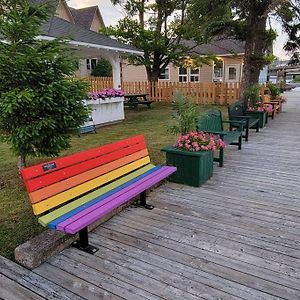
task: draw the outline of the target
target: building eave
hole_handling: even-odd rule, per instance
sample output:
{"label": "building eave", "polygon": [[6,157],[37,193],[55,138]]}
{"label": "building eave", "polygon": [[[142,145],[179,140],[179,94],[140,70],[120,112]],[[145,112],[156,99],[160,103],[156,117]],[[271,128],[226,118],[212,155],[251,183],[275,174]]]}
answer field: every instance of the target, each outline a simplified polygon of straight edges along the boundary
{"label": "building eave", "polygon": [[[126,54],[142,56],[145,53],[141,51],[140,51],[122,48],[108,46],[97,44],[90,43],[73,40],[67,40],[70,45],[78,46],[82,46],[88,48],[96,48],[96,49],[109,51],[118,52],[121,54]],[[57,38],[49,36],[45,35],[40,35],[36,38],[42,40],[53,40]]]}

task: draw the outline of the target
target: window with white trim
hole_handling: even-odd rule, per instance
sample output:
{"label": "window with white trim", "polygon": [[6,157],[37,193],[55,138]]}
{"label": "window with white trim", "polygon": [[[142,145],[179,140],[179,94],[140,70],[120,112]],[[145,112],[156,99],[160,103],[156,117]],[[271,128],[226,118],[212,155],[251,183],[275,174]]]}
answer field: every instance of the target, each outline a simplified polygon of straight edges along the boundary
{"label": "window with white trim", "polygon": [[178,78],[179,82],[198,82],[200,81],[199,68],[195,68],[193,69],[189,68],[179,67],[178,76],[179,76]]}
{"label": "window with white trim", "polygon": [[86,59],[86,67],[88,71],[89,69],[90,71],[91,67],[90,59]]}
{"label": "window with white trim", "polygon": [[160,80],[168,80],[170,79],[169,72],[169,68],[165,68],[162,72],[159,77]]}
{"label": "window with white trim", "polygon": [[224,73],[223,69],[224,65],[223,67],[223,61],[221,60],[219,60],[215,62],[214,65],[213,81],[216,82],[216,81],[219,82],[223,81],[223,71]]}
{"label": "window with white trim", "polygon": [[190,82],[199,82],[199,68],[195,68],[197,69],[190,69]]}
{"label": "window with white trim", "polygon": [[86,64],[87,70],[94,70],[96,68],[98,60],[96,59],[86,59]]}
{"label": "window with white trim", "polygon": [[228,79],[231,80],[236,80],[237,78],[237,68],[235,67],[229,67],[228,70]]}
{"label": "window with white trim", "polygon": [[183,67],[179,67],[179,82],[187,82],[188,80],[188,69]]}

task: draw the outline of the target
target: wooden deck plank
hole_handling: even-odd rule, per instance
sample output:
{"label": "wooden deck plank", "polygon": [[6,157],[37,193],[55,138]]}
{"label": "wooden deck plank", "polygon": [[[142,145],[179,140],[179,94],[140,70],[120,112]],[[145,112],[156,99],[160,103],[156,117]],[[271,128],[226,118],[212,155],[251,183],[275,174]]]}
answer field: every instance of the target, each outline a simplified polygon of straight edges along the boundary
{"label": "wooden deck plank", "polygon": [[[88,266],[72,257],[71,258],[63,254],[67,252],[66,250],[64,253],[49,259],[49,263],[54,266],[60,269],[64,270],[68,273],[80,278],[80,279],[84,280],[92,285],[95,285],[104,289],[108,291],[113,291],[113,293],[122,298],[135,300],[144,299],[152,299],[156,300],[161,299],[153,294],[146,291],[142,289],[136,288],[136,286],[120,280],[116,279],[112,274],[108,274],[96,265]],[[76,254],[80,257],[80,252]]]}
{"label": "wooden deck plank", "polygon": [[47,263],[46,263],[41,267],[39,267],[34,270],[34,273],[44,277],[67,290],[75,294],[76,294],[85,299],[92,300],[113,300],[111,299],[117,300],[124,299],[101,288],[69,273],[59,268],[53,266]]}
{"label": "wooden deck plank", "polygon": [[164,256],[164,252],[156,251],[158,248],[154,245],[150,245],[144,241],[138,240],[134,237],[128,235],[118,234],[116,231],[113,236],[104,230],[101,230],[101,235],[97,234],[92,234],[92,239],[95,244],[123,254],[127,257],[133,257],[139,260],[146,262],[164,270],[167,270],[173,273],[178,274],[192,281],[198,282],[211,287],[214,289],[213,295],[220,290],[231,295],[230,299],[234,299],[234,297],[238,297],[238,299],[252,299],[259,296],[259,299],[269,299],[268,295],[254,291],[251,289],[237,283],[221,278],[217,275],[205,272],[201,268],[193,267],[192,264],[186,264],[182,261],[177,261]]}
{"label": "wooden deck plank", "polygon": [[163,185],[150,194],[149,202],[157,207],[151,211],[131,207],[97,228],[90,236],[91,242],[101,249],[94,257],[74,249],[67,249],[34,271],[36,275],[42,276],[80,297],[92,299],[91,291],[95,291],[99,299],[115,299],[137,300],[142,299],[165,299],[169,300],[196,299],[244,299],[251,300],[300,299],[300,162],[299,158],[300,138],[300,104],[298,100],[300,92],[288,92],[289,100],[284,106],[284,112],[280,114],[258,133],[251,131],[249,142],[243,144],[243,151],[237,151],[236,147],[227,147],[224,168],[219,168],[215,165],[213,178],[200,188],[196,188],[169,183]]}
{"label": "wooden deck plank", "polygon": [[34,293],[45,299],[50,300],[58,299],[65,300],[79,300],[84,298],[80,297],[73,293],[68,291],[44,277],[40,276],[21,266],[5,258],[0,256],[0,274],[8,278],[32,293]]}
{"label": "wooden deck plank", "polygon": [[44,299],[31,291],[26,289],[16,282],[8,278],[1,274],[0,275],[0,297],[6,300],[40,300]]}
{"label": "wooden deck plank", "polygon": [[[249,287],[256,288],[263,291],[272,288],[271,291],[280,297],[289,296],[289,299],[297,299],[300,292],[299,280],[294,278],[288,278],[284,274],[272,271],[258,266],[258,264],[255,260],[247,259],[243,253],[238,254],[233,251],[227,251],[228,258],[226,254],[217,243],[212,244],[210,249],[205,249],[205,244],[202,249],[203,242],[187,238],[185,234],[178,234],[174,231],[164,230],[164,233],[159,234],[156,227],[151,233],[151,228],[147,229],[144,224],[138,224],[135,226],[132,222],[128,228],[125,224],[129,221],[125,219],[120,222],[113,218],[106,226],[104,223],[103,227],[109,226],[113,230],[129,234],[148,241],[171,249],[175,249],[182,254],[188,254],[199,259],[201,261],[204,259],[209,262],[208,271],[213,263],[215,275],[223,269],[227,276],[236,277],[239,283],[244,284],[249,284],[251,277],[252,281]],[[245,260],[238,260],[239,257],[243,257]]]}

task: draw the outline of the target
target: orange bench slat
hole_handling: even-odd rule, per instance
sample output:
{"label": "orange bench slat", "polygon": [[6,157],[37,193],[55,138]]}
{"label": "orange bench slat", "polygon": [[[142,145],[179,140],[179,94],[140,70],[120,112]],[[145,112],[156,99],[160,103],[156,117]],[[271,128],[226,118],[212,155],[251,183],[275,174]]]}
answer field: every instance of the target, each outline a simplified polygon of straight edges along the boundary
{"label": "orange bench slat", "polygon": [[33,204],[41,201],[47,198],[69,189],[99,176],[121,167],[141,158],[148,156],[148,149],[144,149],[139,151],[106,164],[79,174],[72,177],[45,187],[28,194]]}

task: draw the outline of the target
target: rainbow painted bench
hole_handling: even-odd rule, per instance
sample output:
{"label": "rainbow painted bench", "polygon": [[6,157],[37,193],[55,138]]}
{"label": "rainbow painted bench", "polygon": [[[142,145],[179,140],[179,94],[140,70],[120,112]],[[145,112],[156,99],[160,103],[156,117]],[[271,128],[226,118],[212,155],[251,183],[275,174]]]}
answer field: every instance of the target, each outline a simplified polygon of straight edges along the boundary
{"label": "rainbow painted bench", "polygon": [[70,234],[79,233],[79,240],[73,243],[77,248],[93,254],[99,249],[89,244],[88,237],[88,226],[99,220],[120,206],[140,195],[140,205],[151,210],[153,206],[146,204],[146,190],[152,187],[176,171],[176,167],[162,166],[155,166],[150,163],[150,158],[143,134],[133,137],[75,154],[55,159],[49,162],[25,168],[21,172],[32,206],[34,214],[38,216],[38,222],[48,228]]}

